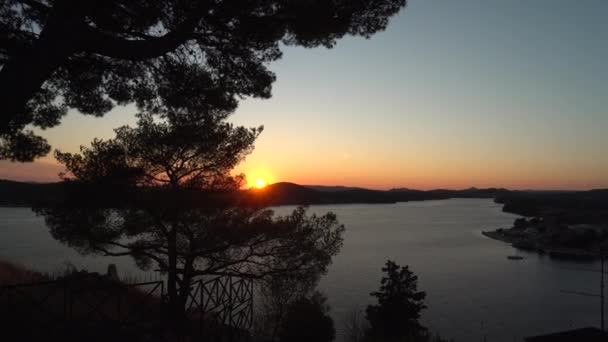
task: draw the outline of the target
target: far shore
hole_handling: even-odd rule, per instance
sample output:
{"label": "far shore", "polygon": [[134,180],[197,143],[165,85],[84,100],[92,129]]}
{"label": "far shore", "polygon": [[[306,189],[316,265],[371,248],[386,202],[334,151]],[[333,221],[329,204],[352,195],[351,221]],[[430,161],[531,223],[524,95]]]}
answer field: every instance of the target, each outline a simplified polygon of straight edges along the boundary
{"label": "far shore", "polygon": [[549,255],[550,257],[575,260],[591,260],[600,259],[597,254],[587,250],[577,248],[555,247],[544,246],[536,242],[533,242],[524,238],[508,236],[499,230],[492,231],[482,231],[482,234],[487,237],[507,243],[511,244],[512,247],[522,250],[529,251],[533,251],[545,255]]}

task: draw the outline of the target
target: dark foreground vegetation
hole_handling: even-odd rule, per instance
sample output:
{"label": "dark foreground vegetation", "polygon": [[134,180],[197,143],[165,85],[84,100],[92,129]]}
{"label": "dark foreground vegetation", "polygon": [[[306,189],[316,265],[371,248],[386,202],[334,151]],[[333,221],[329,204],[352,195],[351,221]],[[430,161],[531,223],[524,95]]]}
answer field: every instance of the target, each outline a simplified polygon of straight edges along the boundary
{"label": "dark foreground vegetation", "polygon": [[[0,318],[3,323],[3,336],[22,341],[58,340],[63,341],[188,341],[203,340],[207,341],[298,342],[330,342],[336,339],[336,330],[325,295],[314,290],[315,282],[303,282],[283,277],[274,279],[273,283],[261,282],[257,285],[261,303],[255,309],[256,320],[252,326],[242,327],[234,320],[224,322],[218,321],[216,316],[224,314],[214,306],[196,308],[183,318],[177,332],[170,316],[171,312],[162,281],[138,282],[134,281],[122,282],[113,272],[103,275],[77,270],[71,266],[56,275],[43,274],[0,260]],[[367,306],[364,317],[358,315],[343,325],[344,341],[352,342],[444,342],[439,336],[433,334],[419,323],[420,314],[426,307],[424,301],[426,293],[417,289],[417,277],[407,266],[402,267],[389,260],[383,269],[385,273],[378,291],[370,293],[377,299],[377,304]],[[196,300],[197,293],[193,290],[190,308],[199,304]],[[233,311],[237,309],[235,303],[227,304],[225,297],[222,301]]]}
{"label": "dark foreground vegetation", "polygon": [[162,285],[158,282],[138,283],[126,284],[107,276],[68,268],[59,274],[41,274],[7,262],[0,262],[0,316],[3,337],[8,340],[35,341],[162,341],[162,337],[171,338],[162,328],[166,319],[162,305]]}

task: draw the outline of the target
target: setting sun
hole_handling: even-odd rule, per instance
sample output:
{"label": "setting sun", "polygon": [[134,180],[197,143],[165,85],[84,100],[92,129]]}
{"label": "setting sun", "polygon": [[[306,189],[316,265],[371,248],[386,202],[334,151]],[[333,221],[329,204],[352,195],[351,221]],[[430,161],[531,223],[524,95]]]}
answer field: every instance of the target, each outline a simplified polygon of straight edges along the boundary
{"label": "setting sun", "polygon": [[263,179],[260,178],[255,181],[255,187],[258,188],[262,188],[266,186],[267,184],[267,182]]}
{"label": "setting sun", "polygon": [[247,179],[247,183],[246,183],[249,188],[255,188],[260,189],[264,188],[270,184],[274,183],[274,177],[265,169],[259,168],[254,169],[246,171]]}

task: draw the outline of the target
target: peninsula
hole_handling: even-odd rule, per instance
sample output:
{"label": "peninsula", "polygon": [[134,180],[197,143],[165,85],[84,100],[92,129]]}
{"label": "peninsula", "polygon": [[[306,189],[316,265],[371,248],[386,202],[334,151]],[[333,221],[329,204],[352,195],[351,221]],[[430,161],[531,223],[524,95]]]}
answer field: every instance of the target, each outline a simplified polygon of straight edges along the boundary
{"label": "peninsula", "polygon": [[504,193],[495,198],[495,202],[504,204],[503,211],[525,216],[515,220],[512,227],[482,232],[483,235],[512,244],[516,248],[535,251],[557,257],[575,259],[594,259],[599,257],[600,251],[608,246],[608,190],[594,190],[577,192],[555,191],[544,191],[514,192]]}

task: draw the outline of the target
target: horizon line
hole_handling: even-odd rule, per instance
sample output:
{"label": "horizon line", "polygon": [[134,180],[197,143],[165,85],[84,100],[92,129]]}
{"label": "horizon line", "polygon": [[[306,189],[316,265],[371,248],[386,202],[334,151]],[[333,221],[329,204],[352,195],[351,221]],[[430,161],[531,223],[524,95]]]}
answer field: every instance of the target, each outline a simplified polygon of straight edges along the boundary
{"label": "horizon line", "polygon": [[[462,188],[453,188],[443,187],[424,189],[411,188],[403,186],[399,186],[383,189],[361,186],[341,185],[301,184],[289,181],[276,181],[278,182],[269,183],[265,186],[270,186],[283,183],[292,184],[299,186],[312,188],[313,187],[340,188],[379,191],[403,190],[418,191],[435,191],[439,190],[452,191],[481,190],[495,189],[498,190],[532,192],[581,192],[603,190],[608,190],[608,188],[576,189],[562,189],[540,188],[529,188],[521,189],[496,186],[482,187],[473,186]],[[52,184],[61,183],[61,180],[54,181],[34,180],[23,180],[4,178],[0,178],[0,182],[4,181],[29,184]],[[249,189],[247,185],[242,188]]]}

